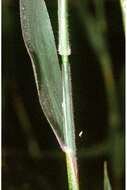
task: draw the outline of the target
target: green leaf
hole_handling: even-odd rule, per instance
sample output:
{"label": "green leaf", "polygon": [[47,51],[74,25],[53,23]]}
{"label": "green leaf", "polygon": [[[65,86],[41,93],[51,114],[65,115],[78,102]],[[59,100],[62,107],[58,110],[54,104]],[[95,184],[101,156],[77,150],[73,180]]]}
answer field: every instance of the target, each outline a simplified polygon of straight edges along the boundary
{"label": "green leaf", "polygon": [[62,83],[60,66],[59,66],[57,54],[54,37],[53,32],[51,25],[50,20],[44,0],[20,0],[20,11],[21,25],[23,36],[27,50],[31,59],[35,78],[38,93],[41,106],[44,112],[46,117],[50,124],[62,148],[64,144],[63,122],[62,101]]}
{"label": "green leaf", "polygon": [[107,166],[107,162],[105,160],[104,165],[104,190],[112,190],[109,178],[108,173]]}

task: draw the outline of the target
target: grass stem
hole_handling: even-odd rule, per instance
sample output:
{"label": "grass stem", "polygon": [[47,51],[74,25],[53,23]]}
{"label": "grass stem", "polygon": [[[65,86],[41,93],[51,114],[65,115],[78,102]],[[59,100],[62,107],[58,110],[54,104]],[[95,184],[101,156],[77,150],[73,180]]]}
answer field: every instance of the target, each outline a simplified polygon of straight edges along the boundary
{"label": "grass stem", "polygon": [[70,55],[71,53],[70,47],[69,44],[69,39],[68,24],[68,0],[58,0],[58,19],[59,35],[59,43],[58,48],[60,56],[61,55]]}
{"label": "grass stem", "polygon": [[78,184],[77,165],[76,152],[75,137],[74,124],[73,111],[72,96],[71,77],[70,70],[70,66],[68,58],[68,56],[62,56],[62,72],[63,90],[63,114],[64,116],[65,138],[66,145],[65,150],[66,158],[67,170],[68,178],[69,190],[77,190],[79,189]]}
{"label": "grass stem", "polygon": [[70,153],[72,152],[66,152],[66,158],[67,172],[68,176],[69,190],[79,190],[78,180],[77,167],[77,161],[75,157],[73,157],[75,156]]}
{"label": "grass stem", "polygon": [[65,145],[64,152],[65,150],[66,160],[68,178],[69,190],[79,190],[79,185],[78,181],[77,168],[76,149],[75,140],[74,121],[73,114],[72,92],[71,81],[70,67],[69,60],[68,56],[72,53],[71,52],[69,44],[69,40],[68,23],[68,0],[58,0],[58,14],[59,34],[59,42],[58,49],[62,59],[62,76],[63,96],[63,101],[62,105],[63,109],[63,119],[64,131]]}

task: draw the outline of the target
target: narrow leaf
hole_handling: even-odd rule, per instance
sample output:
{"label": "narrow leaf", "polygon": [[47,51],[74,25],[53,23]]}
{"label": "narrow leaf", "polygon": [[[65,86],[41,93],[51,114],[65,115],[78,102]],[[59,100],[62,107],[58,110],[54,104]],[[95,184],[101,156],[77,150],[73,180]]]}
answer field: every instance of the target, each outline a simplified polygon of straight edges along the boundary
{"label": "narrow leaf", "polygon": [[108,173],[107,166],[107,162],[105,160],[104,165],[104,190],[112,190],[109,178]]}
{"label": "narrow leaf", "polygon": [[40,102],[41,105],[46,117],[50,124],[62,148],[64,144],[63,126],[62,117],[62,83],[60,67],[58,61],[57,53],[55,43],[54,37],[49,17],[46,6],[44,0],[20,0],[20,11],[21,25],[23,36],[27,50],[31,59],[35,78],[38,93]]}

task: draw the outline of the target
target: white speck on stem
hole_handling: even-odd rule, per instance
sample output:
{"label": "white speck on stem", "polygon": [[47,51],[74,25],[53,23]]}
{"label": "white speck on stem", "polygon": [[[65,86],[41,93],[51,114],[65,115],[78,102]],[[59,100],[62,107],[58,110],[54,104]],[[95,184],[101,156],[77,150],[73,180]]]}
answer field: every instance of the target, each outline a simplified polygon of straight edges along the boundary
{"label": "white speck on stem", "polygon": [[83,134],[83,131],[80,131],[79,136],[81,138]]}

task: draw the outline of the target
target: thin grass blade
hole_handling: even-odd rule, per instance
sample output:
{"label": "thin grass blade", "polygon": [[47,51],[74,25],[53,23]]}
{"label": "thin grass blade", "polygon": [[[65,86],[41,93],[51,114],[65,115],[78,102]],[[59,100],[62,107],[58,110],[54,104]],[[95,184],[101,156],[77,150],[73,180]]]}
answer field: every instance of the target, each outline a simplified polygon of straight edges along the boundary
{"label": "thin grass blade", "polygon": [[108,173],[107,166],[107,162],[105,160],[104,165],[104,190],[112,190],[109,178]]}
{"label": "thin grass blade", "polygon": [[122,14],[123,23],[124,29],[125,31],[125,29],[126,25],[125,27],[126,21],[126,10],[127,4],[126,0],[120,0],[120,2]]}
{"label": "thin grass blade", "polygon": [[57,53],[55,43],[53,32],[50,21],[47,9],[44,0],[20,0],[20,10],[21,24],[23,36],[27,50],[31,59],[35,78],[38,93],[41,106],[44,112],[46,117],[50,124],[62,148],[64,144],[63,126],[62,115],[63,115],[62,108],[62,83],[60,67],[58,61]]}

